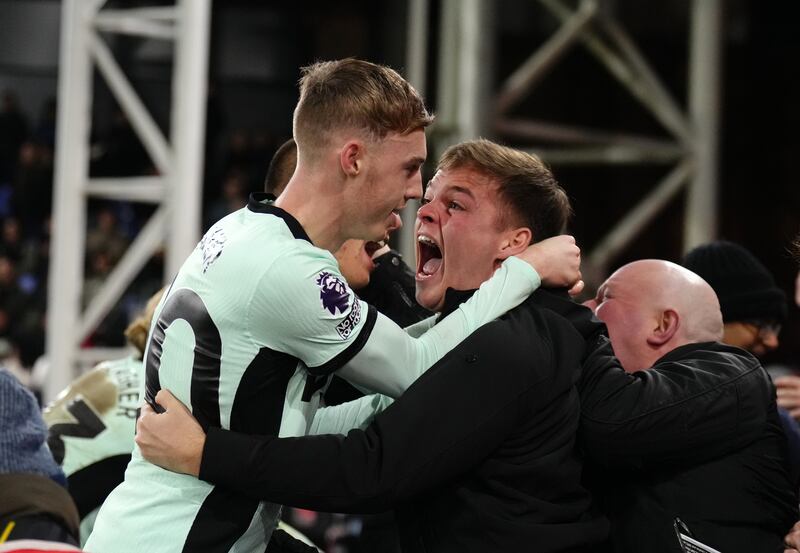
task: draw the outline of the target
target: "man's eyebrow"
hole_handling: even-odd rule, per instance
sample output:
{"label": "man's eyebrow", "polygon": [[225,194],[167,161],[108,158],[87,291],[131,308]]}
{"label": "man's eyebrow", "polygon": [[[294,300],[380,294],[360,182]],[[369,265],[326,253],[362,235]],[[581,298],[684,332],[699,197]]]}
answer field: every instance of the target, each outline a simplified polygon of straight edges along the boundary
{"label": "man's eyebrow", "polygon": [[471,189],[470,188],[457,185],[452,185],[454,186],[449,187],[449,191],[452,192],[459,192],[467,195],[471,197],[475,197]]}
{"label": "man's eyebrow", "polygon": [[424,163],[426,159],[423,157],[414,157],[406,162],[405,165],[407,167],[416,167],[420,166]]}

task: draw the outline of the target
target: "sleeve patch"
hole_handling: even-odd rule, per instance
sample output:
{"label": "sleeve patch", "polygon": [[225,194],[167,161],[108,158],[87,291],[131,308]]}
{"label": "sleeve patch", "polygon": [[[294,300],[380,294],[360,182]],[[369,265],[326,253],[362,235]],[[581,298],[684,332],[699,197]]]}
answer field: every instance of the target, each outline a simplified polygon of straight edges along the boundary
{"label": "sleeve patch", "polygon": [[336,315],[338,310],[340,314],[345,312],[349,306],[352,295],[347,285],[341,278],[326,271],[317,274],[316,283],[320,289],[320,299],[323,308],[329,311],[331,315]]}
{"label": "sleeve patch", "polygon": [[343,340],[348,339],[361,321],[361,310],[360,303],[342,278],[327,271],[323,271],[317,275],[315,281],[320,290],[321,307],[332,315],[344,314],[350,308],[348,315],[336,325],[336,331]]}
{"label": "sleeve patch", "polygon": [[202,239],[199,245],[202,251],[203,260],[202,261],[202,268],[204,274],[209,267],[221,254],[225,243],[227,239],[222,227],[211,228]]}
{"label": "sleeve patch", "polygon": [[352,309],[346,318],[339,323],[336,327],[337,332],[343,340],[346,340],[357,326],[361,319],[361,310],[360,303],[357,298],[354,298]]}

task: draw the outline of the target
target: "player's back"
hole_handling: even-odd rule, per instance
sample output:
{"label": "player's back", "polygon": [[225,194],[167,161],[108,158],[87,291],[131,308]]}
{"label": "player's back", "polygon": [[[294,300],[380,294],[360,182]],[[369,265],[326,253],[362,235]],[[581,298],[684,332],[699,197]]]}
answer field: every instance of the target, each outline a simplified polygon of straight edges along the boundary
{"label": "player's back", "polygon": [[82,546],[92,529],[97,512],[107,494],[121,482],[134,445],[135,424],[139,402],[139,392],[143,361],[132,356],[125,358],[102,362],[75,381],[45,410],[43,416],[49,428],[48,445],[68,478],[68,489],[78,508],[81,519],[80,532]]}
{"label": "player's back", "polygon": [[[210,229],[182,267],[156,311],[145,357],[145,397],[150,402],[160,388],[170,389],[192,412],[204,428],[220,427],[248,433],[303,435],[317,405],[317,397],[300,401],[308,376],[297,358],[282,352],[280,342],[270,343],[268,325],[277,325],[281,316],[262,317],[265,293],[275,294],[281,283],[274,281],[273,267],[300,259],[314,266],[333,263],[333,257],[294,235],[284,219],[244,208],[222,219]],[[87,548],[95,553],[133,551],[164,552],[187,551],[261,551],[275,525],[280,507],[224,491],[196,478],[167,471],[145,461],[136,447],[123,482],[111,495],[102,508]]]}

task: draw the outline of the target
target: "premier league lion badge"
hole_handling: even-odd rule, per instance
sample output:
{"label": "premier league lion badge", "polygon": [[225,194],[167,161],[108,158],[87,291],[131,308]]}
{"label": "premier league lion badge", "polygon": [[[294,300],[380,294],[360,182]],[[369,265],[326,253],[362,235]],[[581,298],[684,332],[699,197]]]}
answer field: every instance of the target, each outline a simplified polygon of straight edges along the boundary
{"label": "premier league lion badge", "polygon": [[336,315],[336,311],[343,314],[347,309],[350,302],[350,292],[345,282],[339,277],[328,272],[322,272],[317,276],[316,283],[320,288],[320,297],[323,308],[329,311],[332,315]]}

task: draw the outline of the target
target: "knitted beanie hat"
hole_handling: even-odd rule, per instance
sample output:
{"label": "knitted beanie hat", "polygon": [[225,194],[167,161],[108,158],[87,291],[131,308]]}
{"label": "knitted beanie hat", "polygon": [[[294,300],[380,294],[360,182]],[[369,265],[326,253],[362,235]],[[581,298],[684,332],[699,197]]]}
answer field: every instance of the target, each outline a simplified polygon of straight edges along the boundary
{"label": "knitted beanie hat", "polygon": [[7,370],[0,368],[0,474],[21,473],[31,473],[49,477],[62,485],[66,485],[66,479],[62,470],[56,463],[46,443],[48,432],[37,401],[31,392],[24,387]]}
{"label": "knitted beanie hat", "polygon": [[725,241],[716,241],[696,247],[685,255],[683,265],[706,280],[716,293],[720,303],[724,322],[748,321],[783,322],[787,316],[787,302],[785,294],[776,284],[774,278],[764,265],[750,252],[738,244]]}

